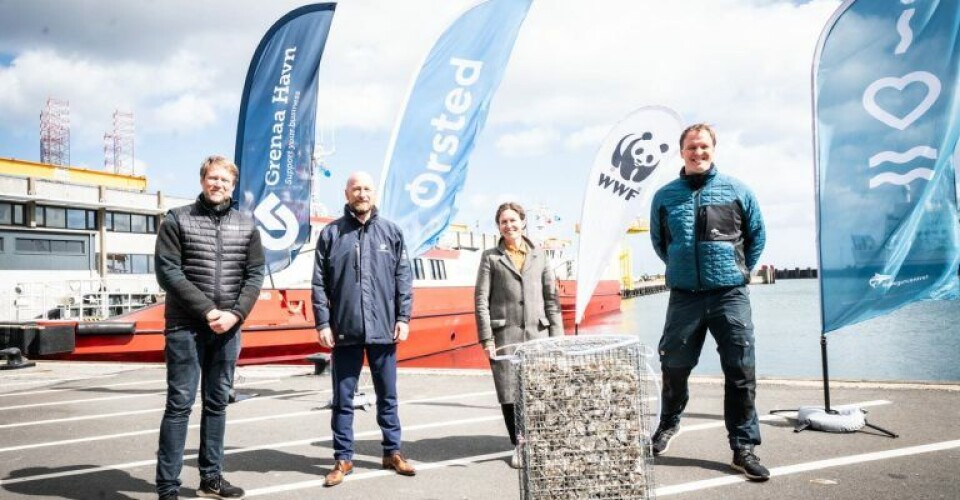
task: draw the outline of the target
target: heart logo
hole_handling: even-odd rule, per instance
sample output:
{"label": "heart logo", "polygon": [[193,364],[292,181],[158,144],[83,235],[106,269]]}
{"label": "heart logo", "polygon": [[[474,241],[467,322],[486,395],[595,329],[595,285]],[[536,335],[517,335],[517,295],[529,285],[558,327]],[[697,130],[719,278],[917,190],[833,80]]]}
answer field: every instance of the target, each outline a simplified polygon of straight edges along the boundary
{"label": "heart logo", "polygon": [[[941,83],[935,75],[924,71],[916,71],[900,77],[887,77],[878,79],[869,85],[864,92],[862,100],[863,107],[870,115],[887,125],[900,130],[904,130],[927,112],[932,106],[939,96],[941,91]],[[877,94],[883,89],[891,88],[901,92],[911,83],[923,83],[927,89],[926,97],[911,111],[901,118],[890,113],[879,106],[876,101]]]}

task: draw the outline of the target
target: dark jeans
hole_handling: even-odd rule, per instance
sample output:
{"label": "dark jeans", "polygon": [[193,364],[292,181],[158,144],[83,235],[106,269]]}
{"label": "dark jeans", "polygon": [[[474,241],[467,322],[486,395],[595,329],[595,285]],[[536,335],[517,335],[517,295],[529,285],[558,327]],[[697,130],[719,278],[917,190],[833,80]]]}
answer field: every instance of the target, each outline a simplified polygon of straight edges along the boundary
{"label": "dark jeans", "polygon": [[516,429],[516,420],[515,404],[501,404],[502,412],[508,433],[511,442],[515,447],[518,443]]}
{"label": "dark jeans", "polygon": [[160,430],[156,477],[156,488],[159,495],[177,491],[181,484],[179,477],[181,472],[189,419],[199,383],[202,402],[198,461],[201,478],[209,478],[220,474],[223,455],[227,405],[240,347],[240,331],[218,335],[206,328],[183,328],[165,332],[165,353],[167,369],[167,402]]}
{"label": "dark jeans", "polygon": [[716,341],[725,378],[724,405],[724,418],[731,450],[761,444],[761,438],[755,406],[755,392],[756,388],[754,338],[748,287],[742,286],[728,289],[698,293],[675,290],[671,291],[664,332],[659,344],[660,361],[663,375],[661,425],[676,426],[689,399],[688,380],[692,369],[697,365],[708,329]]}
{"label": "dark jeans", "polygon": [[354,415],[353,398],[355,393],[365,354],[370,368],[377,400],[377,421],[382,433],[383,456],[387,456],[400,450],[401,444],[401,428],[397,409],[398,403],[398,396],[396,384],[397,363],[396,354],[396,344],[368,344],[352,346],[335,346],[332,355],[332,380],[334,393],[332,406],[331,424],[333,435],[334,459],[339,460],[352,460],[354,452],[354,438],[353,425]]}

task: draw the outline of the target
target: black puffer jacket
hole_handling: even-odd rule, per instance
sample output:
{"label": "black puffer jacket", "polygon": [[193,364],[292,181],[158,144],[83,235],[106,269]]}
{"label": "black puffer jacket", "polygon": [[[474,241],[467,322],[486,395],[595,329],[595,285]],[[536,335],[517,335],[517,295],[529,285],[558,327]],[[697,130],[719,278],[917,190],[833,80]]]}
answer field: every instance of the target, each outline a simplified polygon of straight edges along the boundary
{"label": "black puffer jacket", "polygon": [[158,283],[167,292],[165,314],[168,329],[180,326],[195,326],[207,324],[206,315],[215,308],[236,314],[243,323],[257,300],[264,276],[264,256],[259,233],[252,219],[231,208],[229,201],[217,206],[208,205],[201,195],[194,204],[184,206],[169,211],[160,227],[155,250],[155,266]]}

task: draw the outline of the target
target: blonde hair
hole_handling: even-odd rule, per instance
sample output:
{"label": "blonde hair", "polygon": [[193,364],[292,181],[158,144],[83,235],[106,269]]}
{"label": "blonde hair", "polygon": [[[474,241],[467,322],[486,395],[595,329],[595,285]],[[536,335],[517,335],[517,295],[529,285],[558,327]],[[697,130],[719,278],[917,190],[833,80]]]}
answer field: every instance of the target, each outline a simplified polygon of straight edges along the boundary
{"label": "blonde hair", "polygon": [[220,155],[211,155],[204,160],[201,165],[200,174],[201,179],[204,179],[210,168],[215,167],[224,167],[230,172],[233,177],[233,184],[235,185],[238,179],[239,173],[238,167],[231,161],[225,157]]}

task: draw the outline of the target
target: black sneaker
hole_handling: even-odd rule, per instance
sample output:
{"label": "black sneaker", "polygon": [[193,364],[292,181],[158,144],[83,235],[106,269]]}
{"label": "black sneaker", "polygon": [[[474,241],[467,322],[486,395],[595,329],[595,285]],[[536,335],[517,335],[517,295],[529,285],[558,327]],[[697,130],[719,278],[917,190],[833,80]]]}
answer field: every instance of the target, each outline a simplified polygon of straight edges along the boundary
{"label": "black sneaker", "polygon": [[672,439],[676,436],[680,429],[680,425],[676,425],[668,427],[661,425],[654,434],[652,445],[653,455],[658,456],[666,452]]}
{"label": "black sneaker", "polygon": [[179,500],[179,496],[178,493],[174,492],[175,493],[167,493],[159,496],[159,500]]}
{"label": "black sneaker", "polygon": [[741,472],[749,479],[755,481],[765,481],[770,478],[770,474],[767,468],[760,464],[760,459],[753,453],[753,447],[747,447],[734,450],[731,466],[732,468]]}
{"label": "black sneaker", "polygon": [[245,493],[243,489],[232,485],[228,482],[220,475],[207,479],[202,479],[197,495],[201,497],[225,499],[240,499],[244,497]]}

